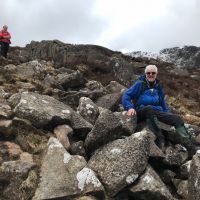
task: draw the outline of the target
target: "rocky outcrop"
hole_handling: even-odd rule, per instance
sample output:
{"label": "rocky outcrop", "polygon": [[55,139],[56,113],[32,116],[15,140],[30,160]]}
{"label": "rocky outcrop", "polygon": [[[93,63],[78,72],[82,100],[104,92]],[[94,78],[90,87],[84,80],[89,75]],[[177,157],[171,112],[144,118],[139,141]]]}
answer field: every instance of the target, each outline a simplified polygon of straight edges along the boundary
{"label": "rocky outcrop", "polygon": [[163,62],[166,62],[174,64],[182,68],[183,67],[188,69],[195,68],[199,68],[200,66],[200,47],[194,46],[185,46],[181,47],[176,47],[163,49],[158,53],[144,52],[140,51],[136,51],[126,54],[135,58],[142,60],[142,58],[148,60],[154,60],[154,62],[158,62],[156,61],[159,60]]}
{"label": "rocky outcrop", "polygon": [[169,48],[161,50],[160,52],[162,55],[166,55],[167,59],[167,61],[174,63],[177,65],[179,65],[183,66],[187,68],[199,68],[200,66],[200,47],[192,46],[185,46],[181,48],[179,47]]}
{"label": "rocky outcrop", "polygon": [[120,52],[115,52],[103,47],[95,45],[76,45],[66,44],[56,40],[52,41],[32,42],[27,45],[22,54],[26,57],[27,61],[34,59],[47,60],[54,61],[57,65],[66,67],[71,67],[73,68],[79,65],[85,64],[89,67],[91,71],[98,71],[106,73],[112,74],[119,80],[123,82],[130,83],[130,81],[134,79],[134,74],[133,67],[137,65],[135,62],[131,63],[126,61],[123,56]]}

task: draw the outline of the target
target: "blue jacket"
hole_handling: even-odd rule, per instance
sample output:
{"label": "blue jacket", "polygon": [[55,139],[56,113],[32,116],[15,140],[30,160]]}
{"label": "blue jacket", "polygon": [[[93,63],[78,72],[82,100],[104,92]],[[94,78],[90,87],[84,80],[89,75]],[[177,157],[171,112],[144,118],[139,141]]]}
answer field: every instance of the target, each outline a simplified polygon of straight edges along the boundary
{"label": "blue jacket", "polygon": [[[160,81],[156,79],[156,81],[153,87],[150,87],[147,81],[146,80],[145,75],[141,75],[134,85],[127,90],[124,94],[122,98],[122,103],[125,109],[126,110],[130,110],[128,109],[133,108],[137,110],[145,106],[150,105],[151,105],[154,110],[164,111],[165,112],[169,112],[169,110],[164,99],[164,95],[163,90],[160,84]],[[135,100],[135,103],[132,102],[132,100]]]}

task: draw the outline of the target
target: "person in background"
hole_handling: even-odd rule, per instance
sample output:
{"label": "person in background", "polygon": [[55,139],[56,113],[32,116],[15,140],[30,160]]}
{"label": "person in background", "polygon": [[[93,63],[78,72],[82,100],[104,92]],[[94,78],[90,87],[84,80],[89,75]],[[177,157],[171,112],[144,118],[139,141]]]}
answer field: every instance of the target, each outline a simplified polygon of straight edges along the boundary
{"label": "person in background", "polygon": [[150,130],[157,136],[156,143],[162,150],[164,149],[165,141],[158,122],[160,121],[164,123],[175,127],[176,132],[180,139],[180,143],[187,148],[189,154],[193,154],[199,149],[193,144],[191,136],[187,131],[184,125],[182,118],[178,115],[170,113],[164,98],[164,94],[163,89],[160,82],[157,78],[158,70],[155,65],[148,65],[145,69],[145,74],[140,76],[133,86],[130,87],[124,94],[122,98],[122,103],[125,110],[127,110],[127,115],[132,116],[136,115],[138,122],[142,121],[146,121]]}
{"label": "person in background", "polygon": [[11,36],[10,33],[6,30],[8,30],[8,26],[6,25],[4,25],[2,30],[0,31],[0,35],[1,51],[1,55],[6,58],[7,58],[7,54],[9,49],[9,45],[11,44],[10,38],[11,40]]}

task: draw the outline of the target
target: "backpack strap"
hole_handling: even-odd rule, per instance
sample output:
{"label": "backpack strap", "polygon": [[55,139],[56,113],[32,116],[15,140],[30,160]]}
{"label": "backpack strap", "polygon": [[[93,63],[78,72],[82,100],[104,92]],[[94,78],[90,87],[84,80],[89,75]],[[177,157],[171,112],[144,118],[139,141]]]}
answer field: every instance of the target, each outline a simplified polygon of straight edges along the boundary
{"label": "backpack strap", "polygon": [[159,82],[158,85],[158,89],[159,101],[160,106],[161,104],[161,91],[163,88],[162,84]]}
{"label": "backpack strap", "polygon": [[143,94],[147,87],[147,85],[146,81],[139,80],[142,84],[141,83],[141,88],[139,94],[134,98],[133,103],[136,104],[141,94],[142,95]]}

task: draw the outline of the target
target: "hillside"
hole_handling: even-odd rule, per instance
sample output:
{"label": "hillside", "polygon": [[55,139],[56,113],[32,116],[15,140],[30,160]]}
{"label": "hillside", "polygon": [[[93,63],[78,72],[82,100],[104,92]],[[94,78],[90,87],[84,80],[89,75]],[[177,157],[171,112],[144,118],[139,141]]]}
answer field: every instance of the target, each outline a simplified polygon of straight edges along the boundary
{"label": "hillside", "polygon": [[[186,54],[177,53],[179,61],[182,54],[183,56],[180,63],[175,59],[171,62],[157,58],[149,58],[141,56],[127,55],[97,45],[78,45],[66,44],[55,40],[51,41],[32,42],[24,47],[11,47],[9,52],[8,59],[0,58],[0,191],[0,199],[5,200],[32,199],[37,200],[42,199],[111,200],[122,200],[134,199],[141,200],[152,199],[156,200],[187,199],[189,196],[191,200],[200,198],[199,187],[196,183],[200,180],[200,154],[196,154],[191,161],[185,148],[178,144],[174,130],[164,124],[161,124],[162,130],[166,138],[166,145],[164,153],[154,143],[155,137],[148,129],[145,124],[137,124],[135,118],[128,118],[121,105],[121,98],[123,93],[143,72],[146,65],[151,64],[157,65],[159,72],[158,77],[162,82],[166,95],[166,100],[172,112],[180,114],[183,118],[189,131],[196,143],[200,144],[200,88],[199,84],[200,68],[188,64],[198,62],[193,57],[187,58]],[[162,51],[172,55],[172,50]]]}

